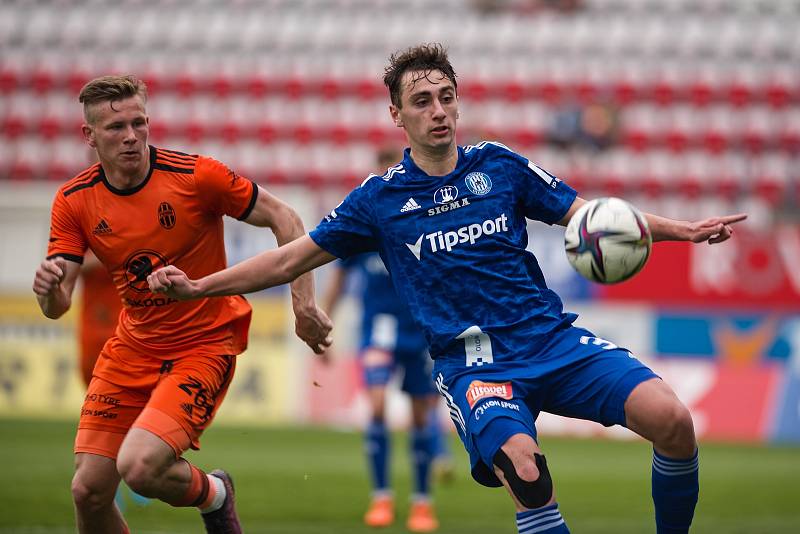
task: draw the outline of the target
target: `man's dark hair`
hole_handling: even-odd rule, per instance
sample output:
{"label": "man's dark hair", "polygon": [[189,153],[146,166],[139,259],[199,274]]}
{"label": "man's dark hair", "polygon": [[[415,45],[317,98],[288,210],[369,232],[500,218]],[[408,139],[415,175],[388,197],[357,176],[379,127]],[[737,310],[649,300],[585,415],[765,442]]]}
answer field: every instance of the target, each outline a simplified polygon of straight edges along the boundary
{"label": "man's dark hair", "polygon": [[392,54],[389,59],[389,64],[386,68],[383,80],[389,91],[392,104],[400,109],[401,103],[402,79],[405,73],[419,71],[420,75],[411,82],[427,77],[432,70],[438,70],[452,82],[453,86],[457,89],[456,74],[448,58],[447,51],[440,43],[429,43],[412,47],[400,52]]}
{"label": "man's dark hair", "polygon": [[90,115],[88,111],[89,106],[102,102],[108,101],[113,102],[123,100],[137,95],[141,96],[143,103],[146,103],[147,97],[147,91],[146,84],[141,80],[132,75],[124,75],[122,76],[103,76],[92,80],[85,84],[81,90],[78,99],[84,106],[84,115],[87,121],[91,123],[93,119]]}

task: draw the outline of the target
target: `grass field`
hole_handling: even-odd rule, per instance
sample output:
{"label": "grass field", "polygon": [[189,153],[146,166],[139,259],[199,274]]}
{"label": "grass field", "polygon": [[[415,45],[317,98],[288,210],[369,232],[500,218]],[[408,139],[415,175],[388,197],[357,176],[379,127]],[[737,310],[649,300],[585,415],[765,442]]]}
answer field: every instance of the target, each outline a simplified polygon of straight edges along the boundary
{"label": "grass field", "polygon": [[[223,466],[235,475],[239,511],[246,532],[286,534],[354,534],[372,532],[360,524],[368,492],[360,434],[311,429],[255,429],[214,427],[204,436],[203,451],[189,455],[202,468]],[[800,533],[800,449],[714,444],[704,444],[701,450],[701,496],[693,533]],[[573,533],[654,533],[649,492],[650,450],[646,443],[544,438],[543,443],[557,486],[561,510]],[[74,531],[69,486],[72,470],[71,447],[75,425],[67,422],[0,420],[0,455],[4,460],[4,482],[0,487],[0,533],[66,533]],[[436,486],[435,497],[444,534],[515,533],[513,509],[503,491],[481,487],[468,478],[465,453],[454,437],[453,448],[458,467],[457,478],[450,484]],[[125,512],[133,533],[202,533],[199,516],[192,509],[173,509],[159,502],[142,507],[129,500]],[[406,532],[403,526],[409,484],[405,436],[397,435],[394,442],[393,475],[399,508],[398,526],[380,531],[386,534]]]}

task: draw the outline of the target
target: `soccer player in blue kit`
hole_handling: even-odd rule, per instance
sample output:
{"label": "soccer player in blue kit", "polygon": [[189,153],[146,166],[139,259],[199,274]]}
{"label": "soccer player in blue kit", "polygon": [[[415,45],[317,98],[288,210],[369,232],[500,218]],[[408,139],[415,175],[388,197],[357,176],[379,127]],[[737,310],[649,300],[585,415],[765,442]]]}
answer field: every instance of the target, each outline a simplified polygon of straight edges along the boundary
{"label": "soccer player in blue kit", "polygon": [[442,436],[435,414],[438,397],[431,375],[431,362],[427,352],[427,343],[422,331],[415,323],[404,301],[397,296],[386,267],[376,252],[354,255],[337,263],[321,301],[321,308],[330,316],[343,293],[349,274],[357,281],[361,313],[359,356],[370,409],[370,420],[365,433],[365,444],[372,484],[372,497],[370,506],[364,517],[365,525],[373,527],[386,527],[394,522],[394,501],[389,482],[390,437],[385,418],[387,386],[396,371],[402,370],[401,389],[411,398],[412,426],[410,433],[410,450],[413,466],[414,492],[407,522],[408,529],[413,532],[431,532],[439,528],[430,497],[430,473]]}
{"label": "soccer player in blue kit", "polygon": [[[281,284],[330,261],[377,250],[391,274],[395,287],[426,334],[438,389],[446,399],[453,420],[471,460],[472,477],[485,486],[506,488],[516,506],[518,531],[523,534],[568,532],[555,498],[553,479],[537,438],[535,422],[540,411],[626,427],[653,443],[652,492],[658,534],[688,532],[698,497],[698,451],[691,415],[666,383],[625,350],[572,324],[577,316],[563,311],[559,297],[548,289],[535,257],[527,249],[526,218],[565,226],[584,201],[568,185],[502,145],[489,142],[463,147],[456,145],[456,125],[459,111],[455,73],[441,44],[425,44],[392,55],[384,77],[391,99],[389,110],[395,125],[404,129],[410,146],[401,162],[381,176],[371,175],[306,236],[201,279],[191,280],[180,270],[170,265],[148,276],[151,289],[181,299],[251,292]],[[718,243],[732,236],[731,225],[747,217],[741,214],[688,222],[646,214],[654,242],[667,240]]]}

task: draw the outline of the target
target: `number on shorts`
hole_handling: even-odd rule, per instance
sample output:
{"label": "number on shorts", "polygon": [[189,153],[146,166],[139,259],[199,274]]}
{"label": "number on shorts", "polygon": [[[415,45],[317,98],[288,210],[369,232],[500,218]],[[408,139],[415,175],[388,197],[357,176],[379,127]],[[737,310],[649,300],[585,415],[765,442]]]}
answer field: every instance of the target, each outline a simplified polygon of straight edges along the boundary
{"label": "number on shorts", "polygon": [[586,345],[594,345],[599,346],[605,350],[609,350],[618,348],[618,346],[611,342],[602,338],[586,336],[581,336],[580,343]]}

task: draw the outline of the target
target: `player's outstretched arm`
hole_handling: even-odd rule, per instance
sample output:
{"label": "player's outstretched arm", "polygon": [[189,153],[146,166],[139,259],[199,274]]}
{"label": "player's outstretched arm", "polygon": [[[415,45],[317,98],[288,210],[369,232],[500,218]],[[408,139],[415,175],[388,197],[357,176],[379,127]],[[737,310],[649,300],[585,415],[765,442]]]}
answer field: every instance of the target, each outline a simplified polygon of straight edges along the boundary
{"label": "player's outstretched arm", "polygon": [[733,233],[732,225],[747,218],[747,214],[739,214],[715,217],[693,222],[675,220],[651,214],[645,214],[653,241],[689,241],[698,243],[706,241],[710,244],[720,243],[730,238]]}
{"label": "player's outstretched arm", "polygon": [[[299,275],[291,284],[292,301],[295,318],[295,334],[317,353],[323,353],[326,343],[332,324],[329,318],[316,304],[314,293],[314,279],[311,273]],[[259,187],[255,206],[245,221],[256,226],[269,227],[274,233],[280,247],[306,234],[303,223],[296,211],[283,201]]]}
{"label": "player's outstretched arm", "polygon": [[44,315],[49,318],[56,319],[60,317],[70,308],[72,295],[80,269],[80,264],[58,257],[43,260],[36,272],[32,288],[37,297],[37,301]]}
{"label": "player's outstretched arm", "polygon": [[333,255],[322,249],[307,235],[306,235],[276,249],[265,251],[238,264],[196,280],[191,280],[181,270],[174,266],[167,266],[154,272],[148,276],[148,283],[152,292],[164,294],[182,300],[249,293],[290,282],[299,276],[335,259]]}
{"label": "player's outstretched arm", "polygon": [[[691,241],[695,243],[706,241],[710,244],[720,243],[730,238],[733,232],[732,225],[747,218],[747,214],[739,214],[715,217],[693,222],[676,220],[652,214],[645,213],[653,241]],[[557,223],[566,227],[572,217],[587,200],[577,196],[563,218]]]}

